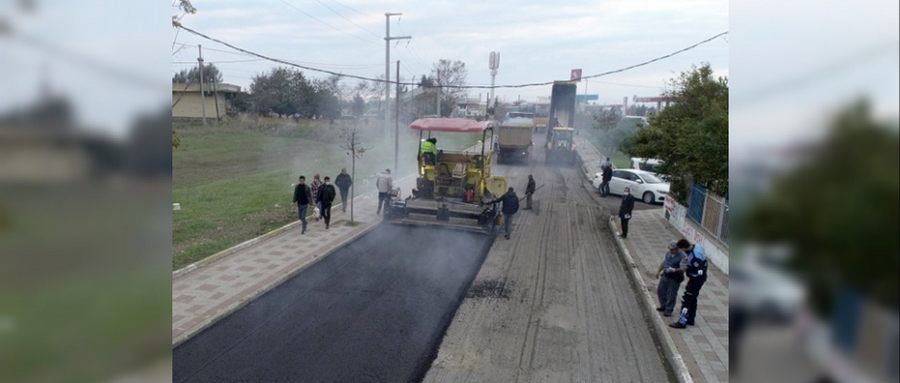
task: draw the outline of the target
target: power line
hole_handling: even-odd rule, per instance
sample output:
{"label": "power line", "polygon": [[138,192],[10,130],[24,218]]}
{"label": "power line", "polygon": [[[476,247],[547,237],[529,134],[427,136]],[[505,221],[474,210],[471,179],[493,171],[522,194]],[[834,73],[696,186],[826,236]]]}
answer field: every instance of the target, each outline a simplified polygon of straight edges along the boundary
{"label": "power line", "polygon": [[[297,60],[291,60],[292,62],[305,65],[312,65],[329,67],[333,67],[336,69],[365,69],[379,67],[384,64],[377,63],[367,64],[341,64],[303,61]],[[227,50],[204,47],[204,51],[208,50],[218,52],[227,53],[243,57],[257,57],[257,58],[248,61],[256,61],[267,60],[269,59],[260,58],[253,54],[241,52],[236,52],[232,50]],[[197,45],[182,43],[178,44],[183,46],[179,50],[185,47],[197,47]],[[233,62],[240,62],[240,60],[233,60]],[[226,62],[224,61],[216,61],[219,62]]]}
{"label": "power line", "polygon": [[332,29],[339,32],[345,33],[367,43],[372,43],[371,40],[364,39],[357,35],[345,30],[336,27],[328,23],[305,11],[291,3],[286,0],[280,0],[285,4],[308,17],[322,24],[327,26]]}
{"label": "power line", "polygon": [[351,24],[364,31],[372,35],[377,39],[381,39],[381,37],[373,32],[359,25],[335,10],[325,3],[320,0],[314,0],[323,6],[333,13],[346,20]]}
{"label": "power line", "polygon": [[336,0],[332,0],[333,2],[338,4],[354,12],[363,16],[369,16],[362,12],[340,1]]}
{"label": "power line", "polygon": [[639,67],[647,65],[651,63],[665,59],[686,51],[690,50],[715,39],[719,37],[727,35],[729,31],[725,31],[718,34],[694,44],[663,56],[662,56],[623,68],[583,77],[582,79],[594,78],[622,72]]}
{"label": "power line", "polygon": [[[281,59],[266,56],[231,44],[204,34],[184,26],[179,22],[173,20],[173,26],[180,28],[205,39],[216,42],[241,52],[271,61],[315,72],[324,73],[340,77],[344,77],[373,82],[397,84],[396,82],[380,79],[356,75],[340,73],[324,69],[301,65]],[[622,68],[582,77],[582,79],[596,78],[622,72],[650,64],[673,56],[695,48],[724,35],[728,34],[728,30],[687,47],[662,56],[657,57],[643,62]],[[493,86],[495,88],[520,88],[551,85],[555,81],[545,81],[519,84],[501,85]],[[442,85],[441,88],[464,89],[488,89],[493,88],[489,85]],[[414,86],[419,84],[411,82],[401,82],[400,85],[410,85]]]}
{"label": "power line", "polygon": [[[239,60],[233,60],[211,61],[205,61],[206,64],[215,64],[236,63],[253,62],[260,61],[264,61],[264,59],[258,58],[253,59]],[[173,64],[188,64],[197,65],[196,61],[174,61]]]}

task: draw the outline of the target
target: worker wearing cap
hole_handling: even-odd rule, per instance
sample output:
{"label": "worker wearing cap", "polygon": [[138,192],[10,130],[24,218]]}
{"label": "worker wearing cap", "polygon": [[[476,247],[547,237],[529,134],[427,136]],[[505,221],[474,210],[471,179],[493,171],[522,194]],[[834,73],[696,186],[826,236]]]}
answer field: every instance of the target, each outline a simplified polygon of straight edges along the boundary
{"label": "worker wearing cap", "polygon": [[682,251],[678,248],[677,241],[672,240],[669,244],[668,249],[657,271],[656,276],[659,280],[657,291],[659,305],[655,310],[663,312],[663,316],[671,316],[677,300],[677,294],[681,283],[684,279],[684,273],[687,263],[687,258]]}

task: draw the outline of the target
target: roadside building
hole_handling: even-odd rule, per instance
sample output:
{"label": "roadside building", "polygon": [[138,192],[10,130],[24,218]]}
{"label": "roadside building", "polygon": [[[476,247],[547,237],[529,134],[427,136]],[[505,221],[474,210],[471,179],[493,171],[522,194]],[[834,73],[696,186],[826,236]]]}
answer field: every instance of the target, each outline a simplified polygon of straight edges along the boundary
{"label": "roadside building", "polygon": [[206,117],[211,118],[220,118],[226,115],[226,113],[231,107],[231,102],[237,93],[240,92],[240,87],[236,85],[222,83],[216,84],[204,84],[204,90],[205,98],[201,96],[200,85],[193,83],[172,83],[172,117],[181,118],[203,118],[204,103]]}

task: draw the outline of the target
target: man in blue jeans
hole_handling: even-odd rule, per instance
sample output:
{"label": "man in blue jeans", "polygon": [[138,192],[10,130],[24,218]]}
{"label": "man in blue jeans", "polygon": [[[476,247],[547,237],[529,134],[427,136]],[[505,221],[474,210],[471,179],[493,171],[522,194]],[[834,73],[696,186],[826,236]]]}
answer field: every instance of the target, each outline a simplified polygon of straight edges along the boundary
{"label": "man in blue jeans", "polygon": [[311,200],[311,192],[309,186],[305,184],[305,176],[301,175],[298,180],[298,184],[295,187],[293,199],[293,203],[298,209],[298,217],[302,224],[302,229],[301,234],[305,234],[307,226],[307,221],[306,217],[309,204]]}
{"label": "man in blue jeans", "polygon": [[519,207],[519,198],[515,193],[513,187],[509,187],[508,192],[496,199],[488,202],[488,204],[493,204],[498,202],[502,202],[502,206],[501,213],[502,211],[505,227],[505,238],[510,239],[513,218]]}

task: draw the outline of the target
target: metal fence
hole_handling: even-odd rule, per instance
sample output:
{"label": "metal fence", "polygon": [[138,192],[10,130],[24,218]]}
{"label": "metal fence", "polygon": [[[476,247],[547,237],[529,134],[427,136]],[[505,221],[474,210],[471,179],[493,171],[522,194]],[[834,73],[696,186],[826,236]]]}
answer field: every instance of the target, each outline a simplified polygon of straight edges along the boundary
{"label": "metal fence", "polygon": [[728,240],[728,212],[729,210],[728,201],[721,197],[709,192],[701,186],[696,184],[692,184],[687,209],[687,217],[726,244]]}

